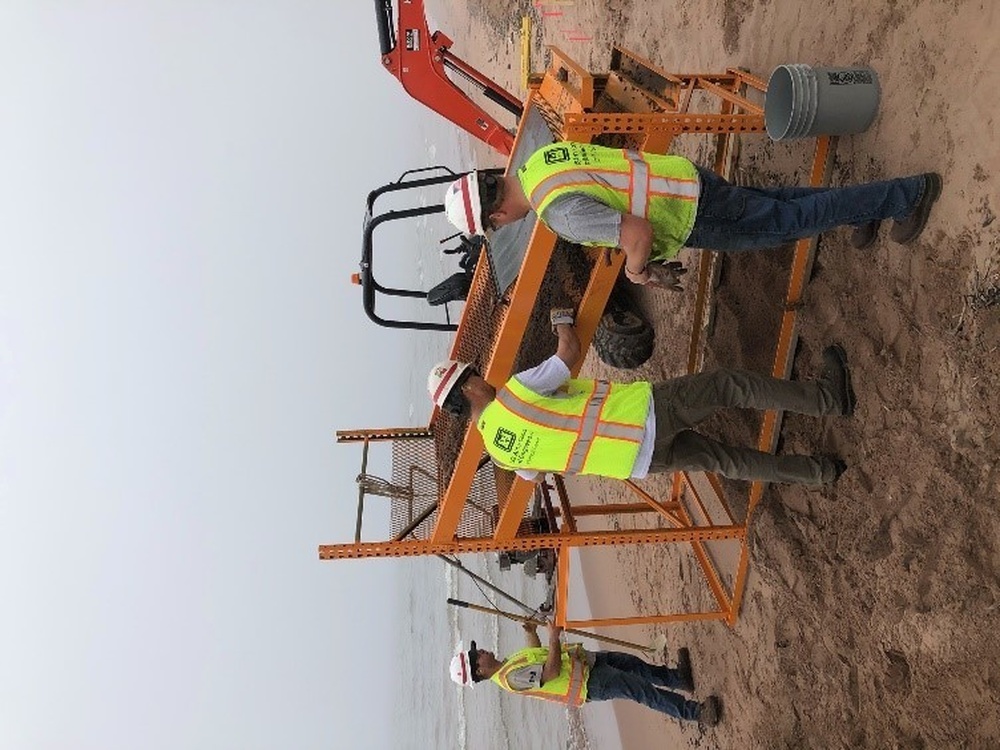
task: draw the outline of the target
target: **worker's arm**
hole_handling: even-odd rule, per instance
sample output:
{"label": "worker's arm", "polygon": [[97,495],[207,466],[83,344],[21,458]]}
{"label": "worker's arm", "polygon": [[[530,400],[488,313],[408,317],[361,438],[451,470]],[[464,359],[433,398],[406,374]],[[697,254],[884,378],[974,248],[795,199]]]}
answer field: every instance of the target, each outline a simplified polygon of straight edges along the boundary
{"label": "worker's arm", "polygon": [[541,684],[543,685],[550,680],[555,679],[561,673],[562,665],[562,653],[561,634],[563,630],[560,626],[549,625],[549,631],[548,654],[542,670]]}
{"label": "worker's arm", "polygon": [[619,247],[625,252],[626,257],[624,265],[626,278],[633,283],[677,291],[684,291],[680,281],[686,270],[680,262],[673,261],[650,263],[653,233],[652,224],[645,219],[627,214],[622,215]]}
{"label": "worker's arm", "polygon": [[679,263],[671,263],[664,269],[658,262],[650,265],[650,261],[654,234],[652,225],[647,219],[619,211],[592,197],[580,194],[567,194],[553,199],[540,217],[557,235],[571,242],[608,247],[617,247],[626,253],[625,274],[627,279],[633,283],[678,291],[682,291],[679,281],[679,275],[684,272]]}
{"label": "worker's arm", "polygon": [[554,332],[558,338],[556,356],[564,362],[571,372],[581,359],[581,347],[579,338],[574,325],[573,309],[555,309],[550,312],[550,319]]}
{"label": "worker's arm", "polygon": [[537,632],[537,626],[532,622],[525,622],[521,625],[525,632],[526,644],[527,646],[536,648],[541,647],[541,642]]}
{"label": "worker's arm", "polygon": [[646,219],[628,214],[622,214],[620,229],[619,247],[625,254],[625,273],[627,278],[634,283],[644,284],[649,282],[650,276],[647,267],[649,263],[652,248],[653,232],[652,224]]}

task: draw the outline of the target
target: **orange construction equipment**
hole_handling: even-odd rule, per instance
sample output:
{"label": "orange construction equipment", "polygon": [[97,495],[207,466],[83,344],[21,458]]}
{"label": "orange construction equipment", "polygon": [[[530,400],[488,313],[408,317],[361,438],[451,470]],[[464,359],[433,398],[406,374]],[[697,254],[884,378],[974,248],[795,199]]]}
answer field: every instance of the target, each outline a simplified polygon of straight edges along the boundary
{"label": "orange construction equipment", "polygon": [[487,98],[516,116],[521,116],[521,101],[451,52],[452,40],[440,31],[431,32],[427,26],[423,0],[407,0],[399,3],[397,25],[394,21],[392,0],[375,0],[376,16],[383,66],[399,80],[408,94],[505,155],[510,153],[513,143],[513,134],[475,103],[447,76],[446,69],[464,79]]}
{"label": "orange construction equipment", "polygon": [[[657,498],[631,480],[624,483],[639,502],[588,506],[573,505],[561,477],[537,486],[485,460],[482,439],[475,426],[437,409],[428,427],[337,431],[338,443],[363,443],[365,463],[371,442],[391,441],[393,452],[393,477],[384,483],[392,500],[392,537],[387,541],[361,541],[362,486],[355,542],[319,546],[320,559],[475,553],[510,550],[554,549],[559,553],[555,622],[570,628],[702,620],[737,621],[748,569],[748,527],[763,488],[759,482],[751,485],[745,513],[737,514],[716,477],[698,472],[676,472],[667,498]],[[529,93],[507,168],[515,171],[540,144],[562,139],[618,145],[650,152],[666,152],[675,137],[691,134],[714,135],[714,169],[725,176],[730,172],[737,135],[764,134],[763,80],[741,70],[729,69],[722,73],[667,73],[629,51],[614,48],[609,73],[590,74],[556,48],[550,48],[551,65]],[[527,351],[532,335],[548,329],[544,292],[555,285],[576,295],[577,328],[584,350],[590,345],[622,266],[623,254],[566,245],[531,217],[496,232],[478,263],[450,356],[474,364],[497,389],[537,351]],[[568,615],[569,550],[590,546],[669,542],[694,557],[705,578],[704,606],[679,612],[569,620]],[[788,378],[796,340],[796,312],[812,263],[816,240],[797,243],[772,374]],[[687,371],[700,370],[713,290],[716,253],[701,251]],[[535,534],[522,521],[534,492],[549,496],[555,490],[559,529]],[[817,138],[810,184],[826,185],[834,142],[830,137]],[[651,522],[642,528],[579,530],[579,519],[612,521],[623,513],[632,518],[651,513]],[[774,451],[782,414],[767,413],[759,438],[759,449]],[[511,284],[497,283],[497,268],[518,257],[516,278]]]}

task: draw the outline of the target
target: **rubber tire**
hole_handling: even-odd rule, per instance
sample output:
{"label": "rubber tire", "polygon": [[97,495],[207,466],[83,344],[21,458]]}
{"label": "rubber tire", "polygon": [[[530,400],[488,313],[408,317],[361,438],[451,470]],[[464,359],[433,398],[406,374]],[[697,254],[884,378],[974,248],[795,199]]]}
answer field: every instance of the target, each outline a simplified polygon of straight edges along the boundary
{"label": "rubber tire", "polygon": [[655,335],[652,327],[636,313],[625,309],[617,309],[606,312],[600,320],[593,339],[592,344],[599,359],[607,365],[621,369],[635,369],[648,361],[653,353]]}

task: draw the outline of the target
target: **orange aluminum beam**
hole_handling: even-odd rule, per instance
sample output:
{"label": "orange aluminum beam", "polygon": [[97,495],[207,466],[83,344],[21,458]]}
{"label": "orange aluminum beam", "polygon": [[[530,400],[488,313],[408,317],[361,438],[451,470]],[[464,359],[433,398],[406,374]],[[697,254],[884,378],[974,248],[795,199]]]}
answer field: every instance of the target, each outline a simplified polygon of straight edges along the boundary
{"label": "orange aluminum beam", "polygon": [[698,372],[701,368],[703,356],[703,339],[711,311],[709,303],[711,291],[710,286],[713,282],[714,276],[714,268],[717,261],[716,252],[703,250],[700,254],[698,265],[698,283],[696,294],[692,330],[689,346],[687,372],[691,374]]}
{"label": "orange aluminum beam", "polygon": [[350,430],[339,430],[334,433],[338,443],[345,442],[361,442],[392,441],[413,438],[428,438],[433,437],[433,433],[427,428],[417,427],[396,427],[392,428]]}
{"label": "orange aluminum beam", "polygon": [[[577,311],[576,328],[582,351],[587,352],[624,260],[624,253],[615,253],[609,257],[606,266],[602,260],[598,259]],[[501,511],[494,534],[497,541],[513,539],[516,535],[533,489],[533,483],[516,478]],[[509,352],[504,351],[505,368],[499,384],[487,378],[495,386],[500,387],[510,375],[514,358],[533,306],[541,281],[540,277],[532,283],[522,285],[520,276],[511,298],[511,309],[517,304],[526,307],[526,317],[517,329],[517,338],[512,340],[513,345]],[[531,268],[535,267],[535,244],[541,231],[551,238],[554,246],[555,236],[539,222],[532,236],[521,273],[525,273],[528,267],[527,259],[532,258]],[[544,259],[543,272],[547,266],[552,252],[551,247]],[[495,364],[501,348],[498,342],[491,367]],[[510,313],[501,330],[501,340],[504,331],[510,323]],[[582,361],[572,371],[573,376],[578,374]]]}
{"label": "orange aluminum beam", "polygon": [[515,538],[518,532],[520,522],[524,515],[529,501],[533,493],[534,483],[516,476],[509,493],[502,507],[494,534],[494,538],[502,542]]}
{"label": "orange aluminum beam", "polygon": [[[796,243],[783,317],[772,372],[775,377],[788,377],[791,367],[792,356],[797,342],[797,310],[810,274],[815,255],[817,237],[801,239]],[[835,137],[821,136],[817,138],[810,178],[810,186],[828,185],[837,141]],[[782,414],[776,411],[765,412],[758,443],[759,450],[774,451],[781,424]],[[733,624],[745,590],[746,573],[749,565],[749,555],[745,544],[738,563],[733,610],[728,623]],[[763,494],[764,483],[756,481],[751,484],[746,522],[747,526]]]}
{"label": "orange aluminum beam", "polygon": [[557,566],[557,571],[554,620],[556,625],[565,628],[568,607],[569,589],[569,577],[570,550],[564,548],[559,551]]}
{"label": "orange aluminum beam", "polygon": [[655,133],[647,133],[640,149],[647,153],[666,154],[670,147],[675,136],[675,134],[660,131]]}
{"label": "orange aluminum beam", "polygon": [[762,93],[766,93],[768,83],[761,78],[747,71],[737,68],[727,68],[727,74],[733,75],[737,79]]}
{"label": "orange aluminum beam", "polygon": [[586,136],[585,140],[589,142],[593,136],[611,133],[656,133],[663,132],[676,134],[691,133],[706,133],[743,132],[760,133],[766,130],[763,114],[716,114],[688,113],[683,111],[678,113],[649,113],[645,114],[615,113],[565,113],[564,131]]}
{"label": "orange aluminum beam", "polygon": [[726,102],[738,106],[751,114],[763,114],[763,108],[743,97],[704,78],[698,80],[699,88],[714,93]]}
{"label": "orange aluminum beam", "polygon": [[570,504],[564,481],[561,476],[555,475],[553,478],[559,502],[563,524],[563,530],[572,533],[576,533],[577,529],[573,510]]}
{"label": "orange aluminum beam", "polygon": [[[731,606],[731,600],[723,585],[718,569],[700,540],[692,540],[692,549],[700,565],[712,592],[720,606],[725,609]],[[700,496],[686,472],[677,472],[674,477],[675,495],[679,493],[681,483],[687,488],[695,498],[702,515],[711,522],[711,516],[708,512]],[[693,521],[685,506],[681,503],[677,503],[678,507],[679,525],[683,528],[705,528],[692,525]],[[746,546],[744,537],[743,546]]]}
{"label": "orange aluminum beam", "polygon": [[715,620],[725,620],[730,613],[726,610],[710,612],[684,613],[634,616],[617,618],[598,618],[583,620],[566,620],[565,628],[571,628],[575,629],[632,625],[692,622]]}
{"label": "orange aluminum beam", "polygon": [[578,102],[580,107],[584,109],[592,109],[594,105],[594,78],[592,74],[566,55],[561,49],[553,45],[548,45],[547,49],[550,54],[550,71],[557,71],[557,75],[549,75],[545,77],[557,80],[561,77],[558,73],[559,69],[564,69],[568,72],[575,74],[579,81],[579,87],[568,87]]}
{"label": "orange aluminum beam", "polygon": [[[802,238],[796,243],[785,303],[772,371],[774,377],[787,378],[791,370],[792,358],[797,340],[797,313],[813,264],[818,237]],[[828,184],[836,140],[828,135],[817,138],[809,184],[816,187]],[[781,424],[781,413],[772,410],[765,413],[758,443],[759,450],[773,451]],[[748,515],[752,513],[762,495],[764,484],[758,481],[751,485]]]}
{"label": "orange aluminum beam", "polygon": [[[655,509],[650,507],[648,503],[621,503],[572,505],[572,513],[574,517],[644,513],[655,512]],[[674,512],[679,505],[676,503],[662,503],[663,507]]]}
{"label": "orange aluminum beam", "polygon": [[644,500],[648,504],[650,509],[660,514],[670,522],[678,526],[690,525],[684,523],[679,516],[674,514],[681,509],[678,503],[663,504],[658,501],[631,480],[627,479],[624,482],[632,491]]}
{"label": "orange aluminum beam", "polygon": [[554,548],[562,550],[578,547],[629,544],[653,544],[745,538],[746,528],[740,524],[679,529],[647,529],[590,531],[573,535],[551,534],[540,534],[521,536],[505,541],[501,547],[493,537],[478,537],[462,538],[440,543],[428,540],[413,540],[319,545],[318,551],[320,560],[339,559],[354,559],[374,557],[399,557],[441,554],[461,554],[491,552],[499,549],[521,551]]}
{"label": "orange aluminum beam", "polygon": [[[501,388],[511,373],[515,357],[532,312],[534,298],[541,284],[556,242],[556,236],[539,221],[533,233],[501,326],[494,350],[483,376],[494,387]],[[442,499],[437,521],[431,537],[434,542],[446,542],[454,537],[484,449],[482,438],[475,426],[470,423],[450,482]],[[522,486],[518,493],[528,490],[524,497],[524,504],[514,526],[514,535],[530,496],[531,484],[518,479]]]}

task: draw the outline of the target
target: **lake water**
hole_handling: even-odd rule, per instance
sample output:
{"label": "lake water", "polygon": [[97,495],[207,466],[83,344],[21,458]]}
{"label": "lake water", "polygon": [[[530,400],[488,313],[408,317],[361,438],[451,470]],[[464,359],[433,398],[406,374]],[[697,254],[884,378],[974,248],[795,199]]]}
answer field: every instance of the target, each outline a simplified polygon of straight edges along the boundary
{"label": "lake water", "polygon": [[[433,556],[403,559],[396,585],[394,621],[396,630],[393,644],[394,672],[385,679],[393,704],[393,748],[456,748],[460,750],[542,748],[585,750],[589,747],[580,712],[553,703],[510,696],[488,681],[470,689],[460,689],[448,677],[448,665],[458,642],[476,640],[478,645],[502,656],[524,646],[524,633],[517,622],[451,606],[445,601],[451,597],[487,606],[491,599],[502,609],[514,612],[517,608],[491,592],[478,590],[476,583]],[[403,232],[386,236],[386,243],[400,242],[408,251],[397,255],[392,273],[401,286],[426,290],[458,270],[457,258],[442,252],[458,242],[439,243],[452,231],[442,216],[410,221]],[[416,331],[406,337],[405,370],[400,379],[409,400],[410,425],[426,425],[432,412],[426,390],[426,374],[434,363],[446,357],[454,336],[448,333]],[[496,555],[463,557],[463,564],[533,608],[544,602],[546,591],[544,577],[528,578],[516,564],[510,571],[500,571]],[[467,138],[443,121],[426,125],[424,155],[427,165],[443,163],[458,171],[473,167],[473,150]],[[411,319],[444,321],[442,311],[417,300],[398,303],[391,310]],[[408,196],[411,206],[439,200],[444,188],[437,187],[416,202]],[[462,304],[452,305],[452,321],[457,321]]]}

